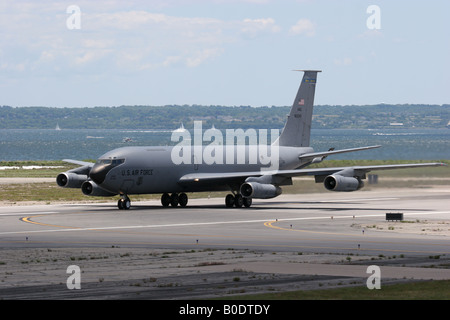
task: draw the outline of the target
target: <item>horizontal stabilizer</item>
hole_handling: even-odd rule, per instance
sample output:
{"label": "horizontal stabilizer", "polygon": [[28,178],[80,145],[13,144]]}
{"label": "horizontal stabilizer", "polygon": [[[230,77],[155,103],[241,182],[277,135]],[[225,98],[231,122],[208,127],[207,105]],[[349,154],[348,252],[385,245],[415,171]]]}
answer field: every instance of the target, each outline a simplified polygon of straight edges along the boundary
{"label": "horizontal stabilizer", "polygon": [[330,155],[344,153],[357,151],[368,150],[378,148],[382,146],[378,145],[375,145],[377,146],[358,147],[358,148],[345,149],[329,151],[321,152],[309,153],[303,154],[299,156],[299,159],[303,160],[304,159],[320,157],[325,157]]}

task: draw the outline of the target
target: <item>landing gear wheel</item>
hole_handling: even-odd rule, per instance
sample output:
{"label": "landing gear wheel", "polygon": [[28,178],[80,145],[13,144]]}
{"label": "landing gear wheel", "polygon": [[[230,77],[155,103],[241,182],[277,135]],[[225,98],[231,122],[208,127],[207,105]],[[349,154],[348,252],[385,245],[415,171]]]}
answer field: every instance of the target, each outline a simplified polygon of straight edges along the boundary
{"label": "landing gear wheel", "polygon": [[131,202],[130,199],[126,198],[127,199],[123,199],[123,209],[125,210],[129,210],[131,206]]}
{"label": "landing gear wheel", "polygon": [[242,207],[244,203],[243,199],[244,199],[241,194],[237,194],[235,197],[234,204],[236,208],[238,208]]}
{"label": "landing gear wheel", "polygon": [[130,199],[126,196],[118,200],[118,208],[121,210],[129,210],[131,206],[131,202]]}
{"label": "landing gear wheel", "polygon": [[188,197],[185,193],[181,193],[180,195],[179,193],[178,199],[179,205],[182,207],[186,207],[186,206],[188,202]]}
{"label": "landing gear wheel", "polygon": [[232,194],[229,194],[225,197],[225,201],[226,207],[230,208],[234,206],[235,199],[233,195]]}
{"label": "landing gear wheel", "polygon": [[243,205],[248,208],[249,207],[251,206],[252,202],[252,198],[243,198]]}
{"label": "landing gear wheel", "polygon": [[168,193],[164,193],[161,197],[161,202],[164,207],[168,207],[170,204],[171,198],[169,194]]}
{"label": "landing gear wheel", "polygon": [[170,203],[172,207],[177,207],[179,203],[179,199],[178,194],[174,193],[172,193],[172,195],[170,197]]}

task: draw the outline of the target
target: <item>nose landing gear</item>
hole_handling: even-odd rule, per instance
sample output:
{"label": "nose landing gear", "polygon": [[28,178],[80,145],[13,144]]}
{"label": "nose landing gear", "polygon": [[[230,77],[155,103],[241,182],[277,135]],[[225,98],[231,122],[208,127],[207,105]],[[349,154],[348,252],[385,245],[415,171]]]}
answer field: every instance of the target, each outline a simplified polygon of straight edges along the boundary
{"label": "nose landing gear", "polygon": [[119,199],[118,204],[118,208],[121,210],[129,210],[131,206],[131,202],[128,196],[126,195],[121,195],[121,199]]}

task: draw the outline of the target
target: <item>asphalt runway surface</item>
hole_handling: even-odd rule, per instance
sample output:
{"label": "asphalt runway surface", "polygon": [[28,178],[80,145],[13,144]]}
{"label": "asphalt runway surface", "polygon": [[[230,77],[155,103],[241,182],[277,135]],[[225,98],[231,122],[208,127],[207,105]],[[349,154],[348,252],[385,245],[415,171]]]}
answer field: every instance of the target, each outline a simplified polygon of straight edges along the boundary
{"label": "asphalt runway surface", "polygon": [[309,194],[301,195],[286,195],[270,200],[255,200],[251,208],[225,208],[223,199],[191,199],[187,207],[163,208],[158,201],[134,202],[130,211],[118,210],[114,202],[97,204],[71,204],[57,205],[0,207],[0,245],[4,248],[11,247],[67,247],[118,246],[156,248],[196,248],[200,247],[263,249],[275,251],[297,250],[309,252],[346,252],[357,249],[362,253],[391,254],[395,253],[412,254],[450,254],[449,238],[436,235],[421,235],[358,227],[358,225],[373,225],[384,222],[386,213],[404,213],[404,220],[450,220],[450,191],[444,188],[438,188],[395,191]]}
{"label": "asphalt runway surface", "polygon": [[[318,257],[334,257],[331,262],[350,256],[353,262],[363,258],[369,261],[375,257],[400,257],[416,261],[429,256],[448,257],[450,253],[450,188],[445,186],[420,189],[385,189],[378,191],[363,191],[351,193],[327,193],[292,195],[285,195],[269,200],[254,200],[251,208],[225,208],[224,199],[190,199],[187,208],[162,208],[159,201],[132,202],[131,210],[118,210],[115,201],[103,203],[37,205],[0,207],[0,257],[7,274],[0,285],[0,297],[5,298],[61,298],[61,291],[45,288],[45,295],[36,295],[36,287],[61,285],[65,280],[52,279],[56,276],[42,266],[44,257],[49,254],[70,256],[76,265],[75,253],[100,252],[111,254],[111,248],[120,248],[120,257],[130,257],[130,252],[136,257],[146,252],[173,253],[159,256],[160,269],[151,271],[159,279],[186,279],[187,274],[213,274],[217,279],[237,270],[261,274],[284,275],[268,284],[284,289],[299,280],[292,280],[292,275],[313,277],[318,275],[330,277],[339,276],[351,280],[357,272],[348,266],[344,269],[322,270],[323,264]],[[126,269],[135,262],[110,258],[106,279],[117,282],[148,278],[148,274],[139,273],[142,268]],[[420,275],[419,269],[410,270],[402,269],[402,273],[395,275],[396,268],[392,278],[409,277],[419,279],[450,279],[449,270],[444,268]],[[101,293],[94,290],[71,298],[111,297],[123,299],[132,286],[126,285],[126,291]],[[159,290],[140,298],[186,298],[186,293],[171,287],[171,294],[164,296]],[[403,213],[407,223],[385,221],[386,213]],[[45,277],[21,282],[35,266]],[[87,273],[84,284],[106,285],[103,276],[95,275],[90,281]],[[28,258],[38,251],[41,257],[24,263],[24,257],[12,256],[28,253]],[[168,262],[160,257],[174,258],[172,267],[168,269],[161,261]],[[92,264],[86,267],[100,272],[99,262],[86,261]],[[186,252],[203,252],[203,257],[186,256]],[[62,259],[48,256],[47,262],[56,261]],[[300,261],[293,266],[293,252]],[[189,259],[194,259],[196,263],[184,266]],[[308,284],[319,279],[308,278]],[[148,267],[151,263],[139,260]],[[17,287],[24,289],[17,294]],[[187,295],[194,296],[191,289]],[[254,256],[248,260],[249,252]],[[224,255],[219,259],[218,252]],[[72,262],[67,260],[63,266]]]}

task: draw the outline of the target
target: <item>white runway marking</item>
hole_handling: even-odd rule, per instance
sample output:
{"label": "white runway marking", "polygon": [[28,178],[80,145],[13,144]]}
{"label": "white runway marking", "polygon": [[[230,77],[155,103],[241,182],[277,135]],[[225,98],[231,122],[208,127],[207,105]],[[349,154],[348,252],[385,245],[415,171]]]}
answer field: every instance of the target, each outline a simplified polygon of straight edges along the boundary
{"label": "white runway marking", "polygon": [[19,216],[30,215],[41,215],[52,214],[56,214],[60,212],[34,212],[36,213],[30,212],[19,212],[17,213],[6,213],[0,214],[0,216],[14,216],[21,215]]}
{"label": "white runway marking", "polygon": [[401,198],[362,198],[360,199],[347,199],[329,200],[320,200],[315,202],[324,203],[343,202],[350,202],[369,201],[378,201],[393,200],[397,200]]}
{"label": "white runway marking", "polygon": [[[194,226],[221,225],[232,224],[255,223],[263,223],[277,219],[273,217],[273,219],[255,220],[222,221],[214,222],[183,223],[173,224],[149,225],[118,226],[104,227],[98,227],[80,228],[72,227],[56,229],[19,231],[0,232],[0,235],[43,233],[62,232],[87,231],[98,231],[113,230],[134,229],[157,228],[162,228]],[[385,213],[381,214],[354,215],[338,216],[333,216],[333,219],[348,219],[370,217],[384,217]],[[278,221],[287,221],[310,220],[317,220],[330,219],[331,215],[327,216],[318,216],[310,217],[278,219]],[[445,214],[450,214],[450,211],[442,211],[440,212],[402,212],[406,215],[422,215]]]}

